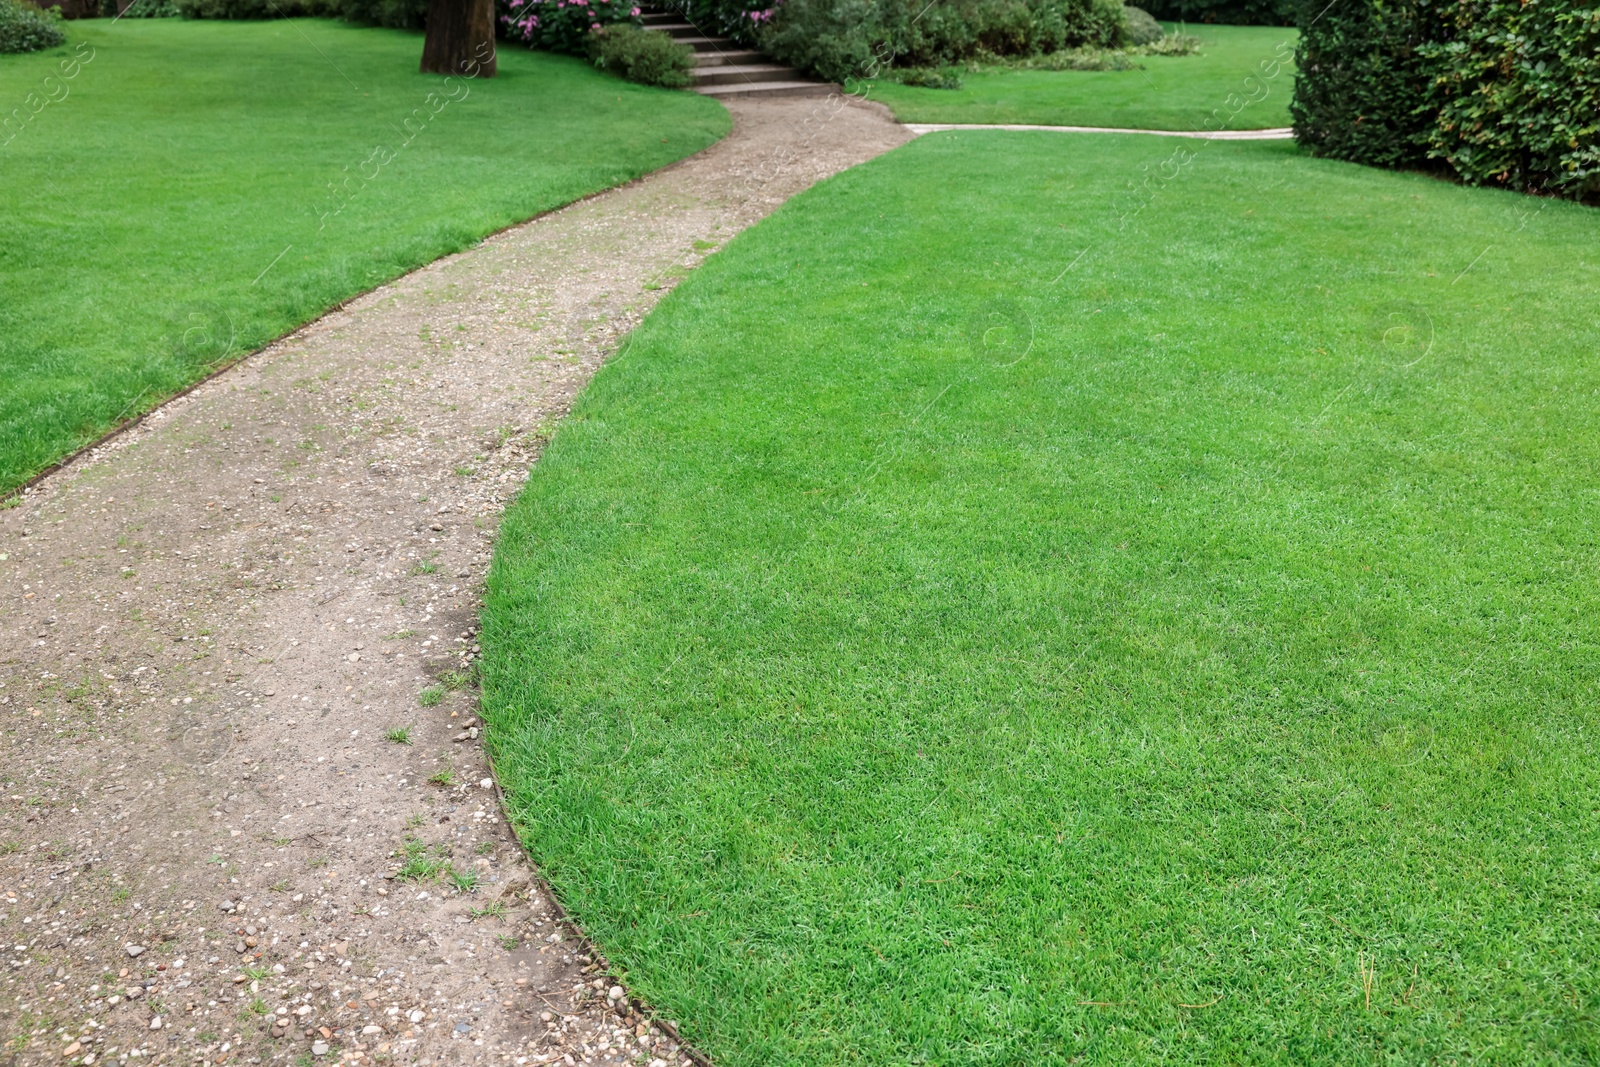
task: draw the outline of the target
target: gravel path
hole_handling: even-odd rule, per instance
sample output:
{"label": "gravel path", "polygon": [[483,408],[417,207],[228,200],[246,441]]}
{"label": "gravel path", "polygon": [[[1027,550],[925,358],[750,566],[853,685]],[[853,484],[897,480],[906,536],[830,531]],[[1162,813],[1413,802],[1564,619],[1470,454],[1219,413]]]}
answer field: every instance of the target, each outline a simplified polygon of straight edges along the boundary
{"label": "gravel path", "polygon": [[42,482],[0,515],[0,1057],[11,1063],[688,1063],[669,1030],[634,1005],[559,913],[508,831],[478,743],[473,675],[478,597],[500,513],[577,391],[663,293],[728,238],[813,182],[910,139],[882,108],[837,98],[733,102],[734,133],[694,159],[512,230],[359,299],[223,374]]}

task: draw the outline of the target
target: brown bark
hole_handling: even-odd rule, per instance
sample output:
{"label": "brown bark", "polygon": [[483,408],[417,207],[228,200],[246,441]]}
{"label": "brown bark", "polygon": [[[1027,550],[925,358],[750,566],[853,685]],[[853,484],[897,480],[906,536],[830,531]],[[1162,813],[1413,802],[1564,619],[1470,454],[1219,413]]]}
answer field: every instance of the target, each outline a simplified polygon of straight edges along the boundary
{"label": "brown bark", "polygon": [[421,72],[470,77],[494,77],[497,69],[494,35],[494,0],[430,0],[421,68]]}

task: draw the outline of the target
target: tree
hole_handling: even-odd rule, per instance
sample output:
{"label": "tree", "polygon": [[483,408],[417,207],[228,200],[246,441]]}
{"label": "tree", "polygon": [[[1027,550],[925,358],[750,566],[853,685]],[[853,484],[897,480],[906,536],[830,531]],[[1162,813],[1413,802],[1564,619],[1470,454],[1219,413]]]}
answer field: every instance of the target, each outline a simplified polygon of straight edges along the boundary
{"label": "tree", "polygon": [[421,69],[425,73],[471,77],[494,77],[497,71],[494,36],[494,0],[430,0]]}

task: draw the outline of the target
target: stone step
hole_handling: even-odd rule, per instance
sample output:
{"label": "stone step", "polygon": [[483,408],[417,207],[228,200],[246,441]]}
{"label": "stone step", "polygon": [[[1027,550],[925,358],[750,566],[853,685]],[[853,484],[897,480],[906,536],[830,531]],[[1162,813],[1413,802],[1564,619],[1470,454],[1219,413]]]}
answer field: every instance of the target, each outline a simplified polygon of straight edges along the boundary
{"label": "stone step", "polygon": [[737,42],[724,38],[696,37],[676,37],[677,43],[689,45],[697,52],[722,52],[738,50],[742,48]]}
{"label": "stone step", "polygon": [[746,98],[763,96],[784,97],[803,97],[831,95],[839,91],[838,86],[829,83],[806,81],[774,81],[764,82],[696,86],[696,91],[704,95],[720,97]]}
{"label": "stone step", "polygon": [[765,61],[764,53],[751,49],[740,49],[735,51],[698,53],[696,57],[697,69],[701,69],[734,64],[756,64]]}
{"label": "stone step", "polygon": [[801,80],[801,74],[796,68],[770,63],[753,63],[749,64],[734,64],[696,69],[694,73],[696,84],[701,86],[742,84],[764,82],[789,82]]}

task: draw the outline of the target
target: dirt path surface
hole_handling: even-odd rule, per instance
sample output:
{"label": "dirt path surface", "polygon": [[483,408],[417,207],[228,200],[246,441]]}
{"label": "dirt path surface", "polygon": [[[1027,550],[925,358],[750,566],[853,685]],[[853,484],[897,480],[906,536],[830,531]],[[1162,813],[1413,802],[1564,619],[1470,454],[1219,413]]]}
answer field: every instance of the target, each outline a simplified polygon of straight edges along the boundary
{"label": "dirt path surface", "polygon": [[556,421],[620,339],[701,257],[811,183],[910,139],[882,108],[838,98],[733,102],[734,133],[699,157],[507,232],[357,300],[212,381],[40,484],[0,517],[0,1063],[688,1063],[689,1056],[618,989],[557,911],[505,825],[477,738],[473,676],[477,604],[499,517]]}

